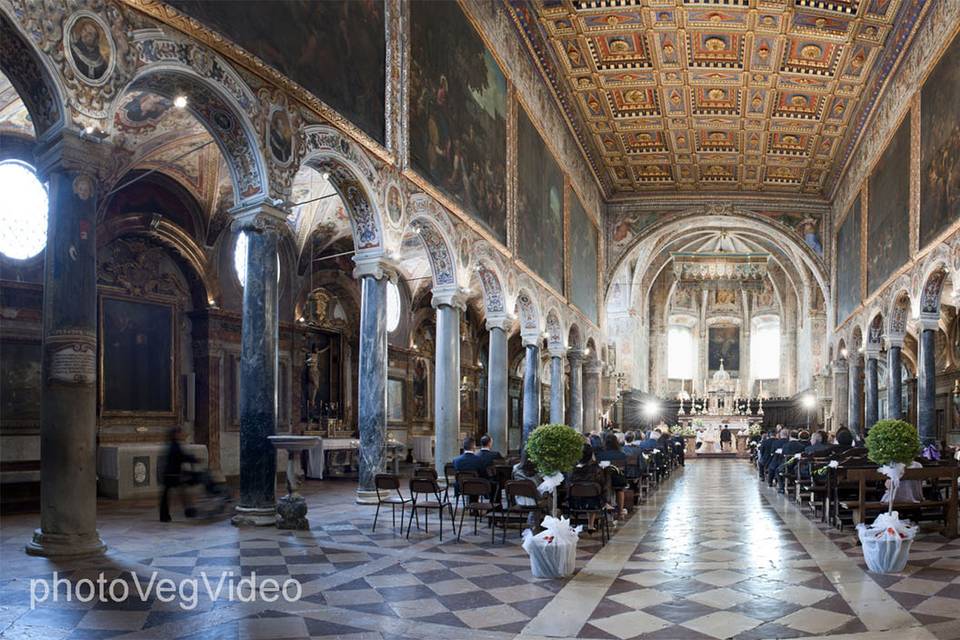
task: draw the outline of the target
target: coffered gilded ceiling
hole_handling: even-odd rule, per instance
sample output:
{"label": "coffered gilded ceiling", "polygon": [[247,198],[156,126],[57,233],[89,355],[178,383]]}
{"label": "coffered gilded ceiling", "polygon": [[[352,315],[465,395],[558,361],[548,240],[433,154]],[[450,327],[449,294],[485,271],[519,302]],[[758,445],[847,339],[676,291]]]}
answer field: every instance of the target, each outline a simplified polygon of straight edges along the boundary
{"label": "coffered gilded ceiling", "polygon": [[614,198],[652,191],[709,192],[723,191],[800,193],[829,196],[864,120],[920,15],[924,0],[509,0],[508,5],[515,23],[561,107],[606,195]]}

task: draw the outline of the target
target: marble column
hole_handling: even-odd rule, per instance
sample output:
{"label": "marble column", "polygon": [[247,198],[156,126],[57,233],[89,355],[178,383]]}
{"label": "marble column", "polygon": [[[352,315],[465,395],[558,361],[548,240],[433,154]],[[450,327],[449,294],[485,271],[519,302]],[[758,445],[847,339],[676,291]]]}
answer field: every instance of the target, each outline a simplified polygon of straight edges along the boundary
{"label": "marble column", "polygon": [[887,372],[888,416],[892,419],[900,419],[902,411],[902,372],[901,353],[903,341],[903,336],[887,337]]}
{"label": "marble column", "polygon": [[877,422],[879,414],[878,371],[878,360],[879,352],[875,350],[868,350],[866,353],[865,376],[865,406],[864,433],[868,430]]}
{"label": "marble column", "polygon": [[435,468],[442,478],[444,465],[452,461],[459,453],[460,419],[460,382],[461,378],[460,357],[460,316],[465,307],[463,296],[459,289],[452,288],[434,289],[432,297],[432,306],[436,309],[435,386],[434,402],[435,416]]}
{"label": "marble column", "polygon": [[489,334],[487,408],[487,431],[493,440],[494,448],[504,452],[509,449],[508,434],[508,341],[507,331],[508,323],[507,318],[489,318],[486,324]]}
{"label": "marble column", "polygon": [[592,431],[596,431],[599,427],[600,403],[600,376],[602,369],[602,363],[595,359],[586,362],[583,367],[583,432],[588,433]]}
{"label": "marble column", "polygon": [[848,369],[848,361],[845,359],[836,359],[832,366],[834,381],[834,395],[832,401],[834,420],[831,428],[835,432],[841,427],[846,427],[849,422],[849,405],[848,398],[849,392]]}
{"label": "marble column", "polygon": [[539,374],[540,355],[538,343],[539,334],[522,338],[525,350],[525,363],[523,381],[522,432],[522,439],[525,444],[529,434],[541,424],[541,388]]}
{"label": "marble column", "polygon": [[85,556],[103,553],[106,549],[96,527],[97,339],[97,275],[96,242],[98,178],[107,149],[70,131],[62,131],[39,140],[36,161],[39,178],[48,183],[49,213],[44,265],[40,446],[41,485],[41,523],[26,548],[28,554],[52,557]]}
{"label": "marble column", "polygon": [[924,445],[937,441],[935,340],[938,327],[938,318],[920,318],[919,358],[917,408],[917,418],[919,434]]}
{"label": "marble column", "polygon": [[575,430],[579,432],[583,432],[583,380],[582,376],[583,362],[583,352],[577,349],[570,349],[567,354],[567,357],[570,369],[570,405],[568,411],[569,415],[568,424]]}
{"label": "marble column", "polygon": [[234,228],[247,234],[248,242],[246,280],[243,292],[240,380],[240,498],[232,523],[237,526],[256,526],[273,525],[276,521],[276,449],[267,437],[275,435],[277,418],[279,322],[278,289],[278,241],[288,213],[264,202],[234,210]]}
{"label": "marble column", "polygon": [[863,361],[862,355],[858,353],[854,353],[849,355],[848,389],[848,421],[847,426],[856,436],[863,436],[863,430],[861,422],[861,407],[863,392],[863,381],[862,377]]}
{"label": "marble column", "polygon": [[360,464],[357,503],[374,503],[378,500],[373,478],[384,469],[385,454],[387,401],[386,390],[388,359],[388,349],[386,319],[386,300],[388,283],[394,272],[386,266],[381,257],[354,256],[355,263],[354,276],[361,282],[361,300],[358,365],[358,398],[359,460]]}
{"label": "marble column", "polygon": [[550,423],[555,424],[565,424],[565,402],[564,365],[563,361],[564,349],[550,348],[551,364],[551,393],[550,416]]}

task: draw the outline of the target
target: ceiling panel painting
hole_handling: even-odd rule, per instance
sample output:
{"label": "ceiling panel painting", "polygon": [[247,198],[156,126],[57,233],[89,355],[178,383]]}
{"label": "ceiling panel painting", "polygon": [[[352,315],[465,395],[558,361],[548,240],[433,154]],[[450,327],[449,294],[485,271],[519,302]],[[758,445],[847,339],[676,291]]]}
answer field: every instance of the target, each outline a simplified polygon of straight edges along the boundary
{"label": "ceiling panel painting", "polygon": [[917,22],[925,0],[681,0],[507,0],[514,23],[557,100],[606,197],[617,198],[645,192],[771,191],[829,197],[879,92]]}

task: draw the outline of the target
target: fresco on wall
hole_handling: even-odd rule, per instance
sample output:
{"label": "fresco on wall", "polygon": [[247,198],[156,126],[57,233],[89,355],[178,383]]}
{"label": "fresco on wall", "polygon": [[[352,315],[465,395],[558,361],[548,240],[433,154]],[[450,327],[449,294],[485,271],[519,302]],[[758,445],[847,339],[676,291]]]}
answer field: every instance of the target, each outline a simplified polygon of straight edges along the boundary
{"label": "fresco on wall", "polygon": [[960,218],[960,35],[954,40],[924,84],[921,95],[920,138],[920,171],[921,195],[919,233],[920,247],[922,249]]}
{"label": "fresco on wall", "polygon": [[411,48],[409,114],[409,148],[412,165],[506,244],[506,79],[497,64],[456,2],[437,2],[417,1],[410,4],[410,44]]}
{"label": "fresco on wall", "polygon": [[836,266],[837,314],[836,320],[838,324],[844,321],[854,311],[861,301],[861,264],[860,260],[861,224],[861,203],[858,195],[842,224],[837,234],[836,242],[837,262]]}
{"label": "fresco on wall", "polygon": [[720,369],[721,361],[726,371],[739,371],[740,337],[740,328],[736,326],[714,326],[708,328],[708,367],[711,371]]}
{"label": "fresco on wall", "polygon": [[569,194],[570,200],[570,221],[571,271],[570,296],[572,303],[596,324],[598,321],[597,288],[598,240],[598,230],[589,217],[576,194],[571,190]]}
{"label": "fresco on wall", "polygon": [[520,258],[551,286],[559,292],[563,291],[564,256],[563,231],[563,197],[564,183],[563,174],[534,126],[524,111],[520,109],[518,115],[518,132],[517,245]]}
{"label": "fresco on wall", "polygon": [[41,347],[40,343],[16,342],[4,342],[0,352],[0,411],[5,425],[10,426],[17,423],[25,422],[35,426],[41,419]]}
{"label": "fresco on wall", "polygon": [[909,259],[909,205],[910,178],[909,174],[910,152],[910,125],[908,116],[900,126],[879,160],[869,180],[867,218],[867,288],[868,294],[874,291]]}
{"label": "fresco on wall", "polygon": [[104,413],[170,413],[174,411],[173,374],[173,307],[165,304],[149,303],[126,299],[103,297],[101,303],[101,347],[103,406]]}
{"label": "fresco on wall", "polygon": [[646,229],[661,218],[669,216],[671,212],[658,213],[654,212],[635,212],[619,212],[605,218],[605,232],[607,252],[607,267],[611,267],[620,257]]}
{"label": "fresco on wall", "polygon": [[790,211],[757,211],[761,215],[770,218],[794,231],[800,236],[804,243],[818,255],[823,257],[824,253],[822,238],[822,216],[805,213],[801,214]]}
{"label": "fresco on wall", "polygon": [[386,66],[384,4],[382,0],[360,0],[348,2],[317,2],[302,0],[168,0],[168,4],[222,34],[302,86],[379,142],[384,143]]}

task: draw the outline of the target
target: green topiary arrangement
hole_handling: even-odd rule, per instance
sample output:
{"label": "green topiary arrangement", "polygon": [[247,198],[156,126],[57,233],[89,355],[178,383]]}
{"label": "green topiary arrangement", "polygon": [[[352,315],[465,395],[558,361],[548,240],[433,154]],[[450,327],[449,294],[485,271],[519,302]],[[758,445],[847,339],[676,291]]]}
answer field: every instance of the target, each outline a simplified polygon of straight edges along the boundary
{"label": "green topiary arrangement", "polygon": [[584,440],[582,435],[567,425],[559,424],[548,424],[537,427],[529,436],[526,443],[526,450],[528,458],[535,463],[539,471],[546,476],[552,475],[558,472],[564,473],[570,471],[580,460],[583,450]]}
{"label": "green topiary arrangement", "polygon": [[887,465],[897,463],[909,465],[921,451],[921,442],[916,428],[904,420],[880,420],[869,430],[866,440],[869,460],[879,465]]}

